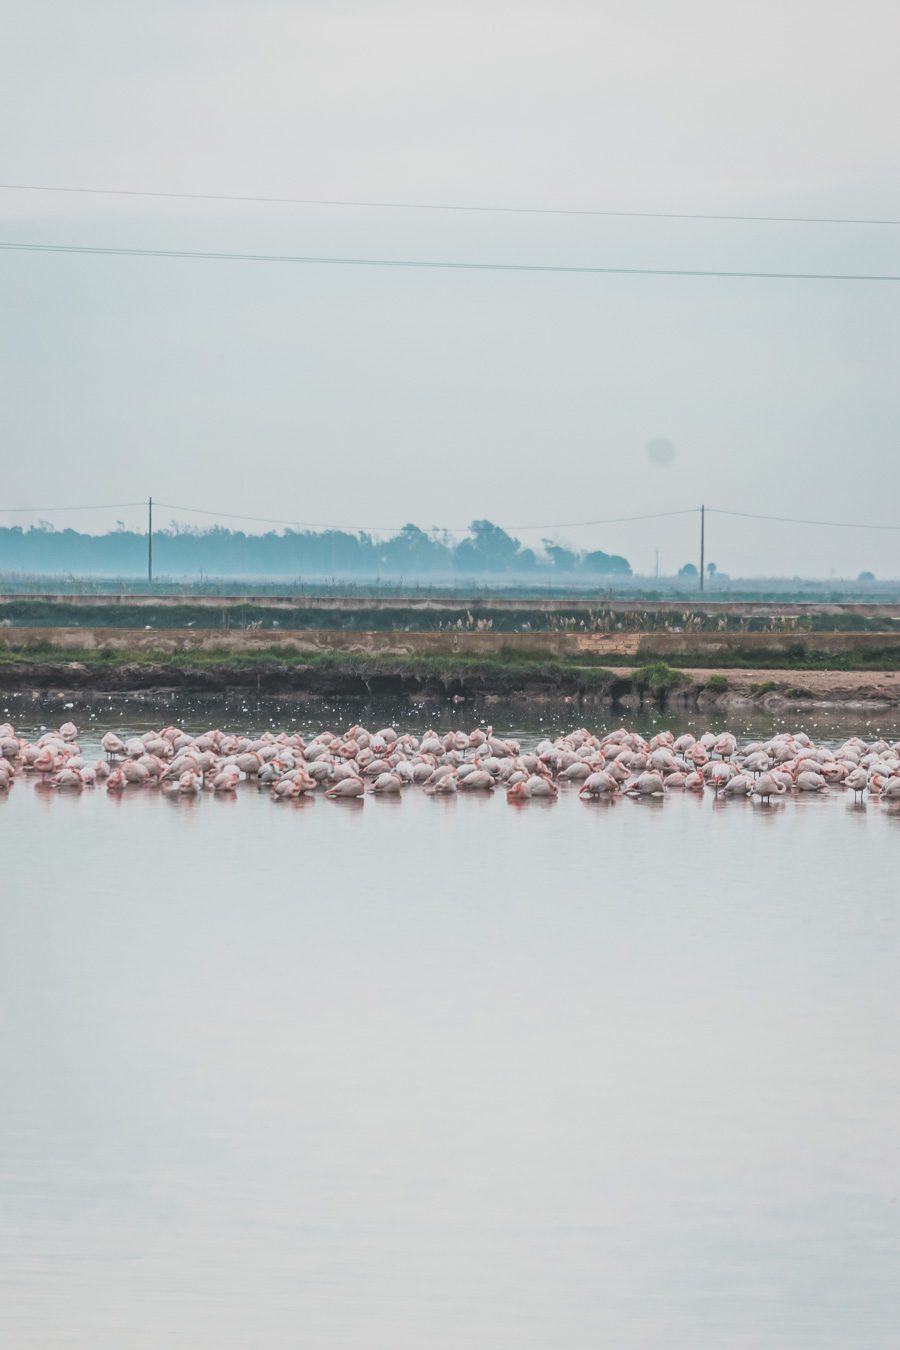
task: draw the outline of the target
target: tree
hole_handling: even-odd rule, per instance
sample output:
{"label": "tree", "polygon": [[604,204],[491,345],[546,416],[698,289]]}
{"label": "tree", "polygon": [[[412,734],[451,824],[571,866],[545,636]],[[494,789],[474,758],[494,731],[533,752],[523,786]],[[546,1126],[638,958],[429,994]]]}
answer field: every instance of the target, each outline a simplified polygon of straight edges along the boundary
{"label": "tree", "polygon": [[717,565],[713,562],[707,563],[706,570],[708,575],[711,580],[717,572]]}
{"label": "tree", "polygon": [[627,560],[618,555],[609,555],[600,549],[583,554],[582,565],[585,570],[592,573],[604,575],[614,574],[631,575],[631,568]]}
{"label": "tree", "polygon": [[[377,540],[369,533],[335,529],[317,531],[293,529],[256,534],[214,525],[207,528],[172,522],[154,532],[154,550],[159,576],[318,577],[366,578],[377,574],[411,578],[448,573],[456,568],[471,575],[527,574],[535,578],[566,575],[632,574],[627,559],[598,550],[583,553],[543,540],[545,551],[537,554],[489,520],[474,520],[466,537],[457,543],[451,534],[407,524],[391,538]],[[82,534],[72,529],[56,530],[46,521],[27,528],[0,526],[0,568],[50,575],[73,572],[83,576],[98,574],[117,576],[143,575],[146,569],[146,535],[125,528],[120,520],[112,531],[98,535]]]}
{"label": "tree", "polygon": [[562,546],[555,545],[544,539],[543,544],[548,555],[551,559],[555,569],[562,571],[572,571],[576,564],[577,556],[573,551]]}
{"label": "tree", "polygon": [[858,576],[857,580],[864,583],[873,582],[876,580],[875,574],[870,571],[862,571]]}
{"label": "tree", "polygon": [[688,562],[679,569],[678,575],[684,577],[697,578],[699,574],[697,566],[694,563]]}
{"label": "tree", "polygon": [[509,570],[514,566],[519,549],[519,542],[510,536],[500,527],[487,520],[475,520],[470,526],[471,536],[460,543],[456,550],[457,565],[468,571],[480,571],[489,572]]}

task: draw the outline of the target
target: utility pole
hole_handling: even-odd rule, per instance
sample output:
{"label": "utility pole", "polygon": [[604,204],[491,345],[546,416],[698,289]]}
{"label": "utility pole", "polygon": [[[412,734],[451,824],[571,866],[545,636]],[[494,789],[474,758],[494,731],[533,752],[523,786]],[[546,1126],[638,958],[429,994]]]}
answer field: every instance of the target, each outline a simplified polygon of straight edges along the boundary
{"label": "utility pole", "polygon": [[148,581],[151,585],[153,581],[153,557],[152,553],[153,543],[152,497],[148,497],[148,552],[147,556],[148,566]]}
{"label": "utility pole", "polygon": [[699,588],[702,593],[704,589],[705,544],[705,505],[701,505],[700,511],[701,515],[700,554],[700,567]]}

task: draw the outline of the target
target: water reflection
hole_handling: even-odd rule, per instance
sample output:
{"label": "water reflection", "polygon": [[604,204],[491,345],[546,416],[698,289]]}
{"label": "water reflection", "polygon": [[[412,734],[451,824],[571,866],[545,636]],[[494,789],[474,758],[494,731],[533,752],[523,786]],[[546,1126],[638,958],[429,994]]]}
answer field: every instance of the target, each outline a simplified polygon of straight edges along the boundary
{"label": "water reflection", "polygon": [[578,1347],[893,1350],[900,1321],[898,1191],[900,909],[893,890],[900,809],[891,803],[853,803],[844,791],[766,803],[669,791],[663,799],[582,801],[575,786],[511,811],[503,793],[440,796],[328,803],[319,795],[277,804],[250,786],[223,797],[96,789],[69,795],[21,780],[0,800],[6,849],[0,896],[0,1072],[5,1087],[0,1149],[0,1330],[16,1350],[63,1347],[224,1350],[378,1346],[398,1350],[555,1350]]}
{"label": "water reflection", "polygon": [[585,806],[590,808],[608,810],[612,809],[618,805],[621,799],[618,794],[604,794],[598,797],[579,797],[579,801]]}
{"label": "water reflection", "polygon": [[[535,796],[530,798],[509,798],[505,804],[509,807],[518,810],[525,808],[536,810],[551,810],[556,805],[557,799],[552,797]],[[507,795],[502,790],[498,790],[498,795]]]}
{"label": "water reflection", "polygon": [[[164,801],[171,807],[181,810],[193,810],[199,806],[199,796],[187,793],[166,792],[161,794]],[[109,793],[108,797],[121,805],[123,793]]]}
{"label": "water reflection", "polygon": [[427,800],[436,804],[443,810],[455,809],[457,802],[457,793],[435,793],[427,796]]}
{"label": "water reflection", "polygon": [[892,740],[900,737],[900,714],[897,710],[821,709],[774,714],[762,708],[732,709],[728,713],[638,712],[508,700],[468,701],[462,706],[442,701],[350,700],[310,700],[306,695],[258,698],[175,694],[163,697],[80,693],[64,703],[50,696],[39,698],[17,694],[4,695],[2,711],[24,734],[37,735],[64,719],[72,718],[83,731],[95,727],[97,737],[109,728],[121,734],[140,733],[171,722],[197,733],[215,726],[253,732],[287,729],[308,734],[329,725],[336,728],[357,723],[374,727],[391,725],[420,732],[428,727],[493,725],[507,734],[537,737],[583,725],[592,731],[612,729],[625,723],[649,735],[666,728],[674,731],[731,730],[746,740],[766,737],[786,728],[805,731],[815,739],[831,740],[857,734],[871,739],[880,735]]}
{"label": "water reflection", "polygon": [[776,821],[786,808],[786,797],[773,797],[766,799],[752,798],[750,805],[757,818],[770,823]]}

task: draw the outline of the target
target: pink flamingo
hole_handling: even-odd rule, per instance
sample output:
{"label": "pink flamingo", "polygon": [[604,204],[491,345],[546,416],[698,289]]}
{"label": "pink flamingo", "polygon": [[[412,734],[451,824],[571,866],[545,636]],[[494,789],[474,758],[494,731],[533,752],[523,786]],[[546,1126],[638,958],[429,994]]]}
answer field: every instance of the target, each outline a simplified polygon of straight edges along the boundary
{"label": "pink flamingo", "polygon": [[757,796],[763,801],[767,801],[773,796],[782,796],[786,794],[787,789],[784,783],[770,772],[763,774],[757,778],[751,791],[751,795]]}
{"label": "pink flamingo", "polygon": [[358,776],[342,780],[333,784],[326,790],[325,795],[329,800],[348,799],[356,799],[364,797],[366,789],[364,780]]}

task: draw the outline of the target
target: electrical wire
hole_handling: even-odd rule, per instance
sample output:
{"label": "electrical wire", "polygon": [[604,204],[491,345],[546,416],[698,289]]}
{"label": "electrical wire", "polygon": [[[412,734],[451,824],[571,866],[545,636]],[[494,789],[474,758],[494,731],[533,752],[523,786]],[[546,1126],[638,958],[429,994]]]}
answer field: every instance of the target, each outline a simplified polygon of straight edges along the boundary
{"label": "electrical wire", "polygon": [[[165,502],[154,498],[153,507],[219,519],[236,520],[309,530],[369,531],[379,533],[402,530],[405,525],[385,525],[309,522],[213,510]],[[748,512],[705,506],[706,514],[765,521],[831,528],[889,531],[900,531],[900,524],[841,521],[791,517]],[[520,531],[586,528],[700,514],[701,506],[651,513],[645,513],[590,520],[507,525],[504,529]],[[47,514],[132,508],[147,508],[147,499],[125,503],[48,507],[7,507],[0,505],[0,514]],[[420,530],[424,534],[470,534],[471,526],[446,527],[434,526]]]}
{"label": "electrical wire", "polygon": [[93,505],[83,505],[56,507],[49,508],[45,507],[12,507],[0,506],[0,514],[4,513],[11,514],[36,513],[50,514],[57,513],[65,513],[75,511],[90,511],[109,510],[136,507],[146,507],[146,500],[137,502]]}
{"label": "electrical wire", "polygon": [[786,523],[834,528],[867,529],[883,531],[895,531],[900,530],[900,524],[883,524],[820,520],[815,519],[787,517],[721,509],[707,506],[706,512],[732,517],[736,517],[782,523]]}
{"label": "electrical wire", "polygon": [[100,255],[214,261],[279,263],[403,269],[567,274],[582,275],[631,275],[706,278],[873,282],[900,282],[900,274],[859,274],[675,268],[615,267],[439,260],[388,259],[382,258],[267,254],[138,248],[86,245],[0,242],[0,250],[56,254]]}
{"label": "electrical wire", "polygon": [[0,184],[0,190],[8,191],[230,202],[347,208],[500,214],[684,220],[760,223],[784,223],[877,226],[900,226],[900,219],[685,212],[661,211],[606,210],[547,207],[526,207],[374,200],[334,199],[160,191],[16,184]]}
{"label": "electrical wire", "polygon": [[[397,531],[403,529],[403,525],[356,525],[303,522],[234,513],[212,511],[154,500],[154,506],[217,518],[249,521],[305,529],[329,529],[355,531],[365,530],[376,532]],[[687,508],[683,510],[609,518],[602,520],[521,525],[509,525],[507,529],[522,531],[545,529],[581,528],[618,523],[647,520],[679,515],[699,513],[699,508]],[[471,531],[469,526],[456,527],[432,527],[421,530],[423,534],[438,533],[467,534]]]}

